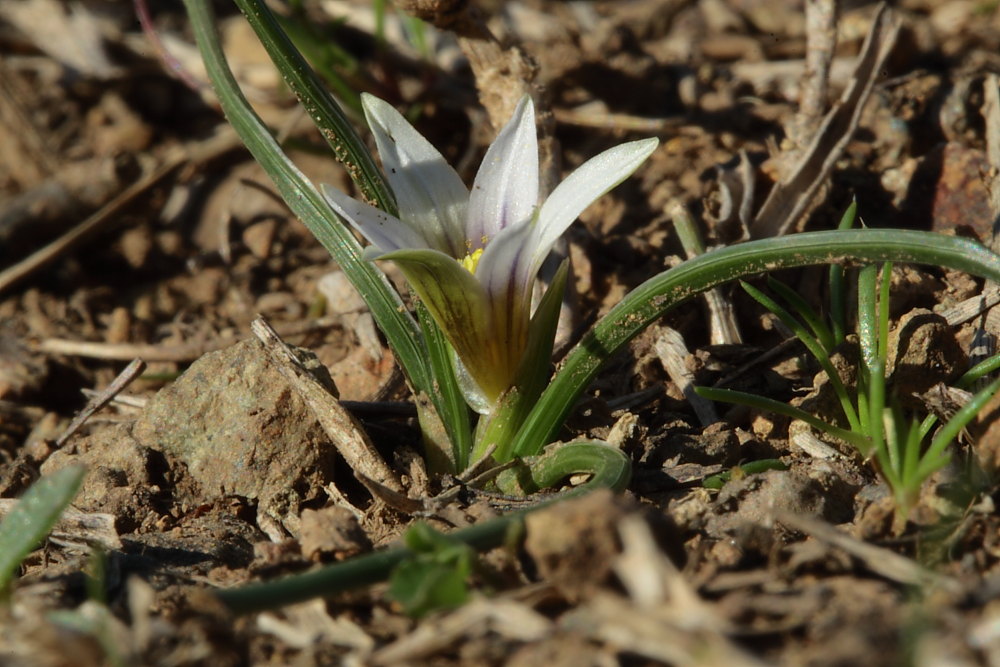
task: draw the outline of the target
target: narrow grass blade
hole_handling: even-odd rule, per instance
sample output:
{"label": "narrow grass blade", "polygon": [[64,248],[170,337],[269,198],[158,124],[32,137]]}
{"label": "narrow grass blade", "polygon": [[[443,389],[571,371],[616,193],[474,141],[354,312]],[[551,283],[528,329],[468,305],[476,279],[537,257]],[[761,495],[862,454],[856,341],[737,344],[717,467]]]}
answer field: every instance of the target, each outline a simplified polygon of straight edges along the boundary
{"label": "narrow grass blade", "polygon": [[6,593],[22,561],[41,541],[49,532],[79,490],[86,471],[83,466],[69,466],[36,481],[24,494],[15,507],[0,524],[0,591]]}
{"label": "narrow grass blade", "polygon": [[802,296],[780,281],[768,275],[768,286],[782,297],[786,302],[792,306],[808,327],[827,355],[832,354],[835,344],[833,332],[824,323],[816,312]]}
{"label": "narrow grass blade", "polygon": [[472,434],[469,410],[457,382],[450,347],[443,334],[422,302],[418,302],[417,309],[418,319],[423,331],[429,354],[428,359],[435,381],[430,397],[436,411],[447,433],[450,443],[436,443],[439,448],[450,447],[454,469],[450,473],[457,474],[467,468],[472,447]]}
{"label": "narrow grass blade", "polygon": [[807,412],[786,403],[754,394],[734,390],[705,387],[696,387],[695,392],[699,395],[710,400],[742,405],[783,415],[794,419],[798,419],[832,436],[848,442],[860,450],[869,448],[868,440],[861,434],[838,427],[822,420]]}
{"label": "narrow grass blade", "polygon": [[975,384],[979,379],[1000,369],[1000,354],[996,354],[975,365],[974,367],[970,369],[957,381],[956,386],[962,389],[967,389]]}
{"label": "narrow grass blade", "polygon": [[859,419],[843,381],[838,373],[821,341],[807,331],[805,327],[786,310],[764,293],[745,282],[741,281],[741,285],[748,294],[780,319],[806,347],[826,373],[837,396],[843,412],[852,430],[860,429]]}
{"label": "narrow grass blade", "polygon": [[[343,163],[365,199],[370,203],[394,215],[397,211],[391,190],[366,147],[343,112],[327,91],[323,83],[295,47],[263,0],[235,0],[288,86],[303,105],[338,159]],[[186,0],[190,13],[190,0]]]}
{"label": "narrow grass blade", "polygon": [[1000,388],[1000,377],[975,394],[971,400],[965,405],[938,431],[924,455],[914,477],[921,482],[927,477],[947,462],[946,448],[973,419]]}
{"label": "narrow grass blade", "polygon": [[356,117],[364,117],[359,93],[345,78],[342,72],[352,73],[358,70],[358,61],[346,51],[331,40],[329,35],[315,29],[304,12],[296,12],[291,18],[276,16],[278,22],[297,48],[308,60],[316,72],[325,80],[341,103],[351,110]]}
{"label": "narrow grass blade", "polygon": [[518,434],[514,450],[517,455],[532,455],[553,439],[580,396],[606,361],[652,322],[679,304],[708,289],[735,279],[784,268],[851,260],[866,262],[895,261],[943,266],[1000,282],[1000,257],[978,244],[967,239],[917,231],[867,229],[840,231],[811,232],[773,239],[765,239],[711,251],[660,274],[645,282],[630,293],[587,333],[567,357]]}
{"label": "narrow grass blade", "polygon": [[565,444],[550,452],[544,454],[530,464],[530,474],[532,483],[537,487],[526,491],[532,492],[539,489],[551,488],[572,475],[590,473],[591,479],[570,493],[577,495],[598,487],[607,487],[619,492],[625,489],[631,477],[631,461],[622,451],[601,441],[593,440],[583,440]]}

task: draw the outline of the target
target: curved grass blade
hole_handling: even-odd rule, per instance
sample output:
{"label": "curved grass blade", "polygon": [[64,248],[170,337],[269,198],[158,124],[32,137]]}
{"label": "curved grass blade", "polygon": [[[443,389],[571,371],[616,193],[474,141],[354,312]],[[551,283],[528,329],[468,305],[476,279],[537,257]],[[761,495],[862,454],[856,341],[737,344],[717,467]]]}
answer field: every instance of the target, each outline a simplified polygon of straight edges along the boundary
{"label": "curved grass blade", "polygon": [[22,561],[41,541],[48,534],[79,489],[87,469],[81,466],[69,466],[36,481],[24,494],[14,508],[0,524],[0,591],[5,595]]}
{"label": "curved grass blade", "polygon": [[606,443],[596,440],[582,440],[568,443],[544,454],[530,464],[529,468],[530,480],[536,489],[525,489],[530,492],[553,487],[570,475],[588,473],[592,475],[591,479],[582,485],[560,496],[577,495],[599,487],[606,487],[616,491],[625,490],[631,478],[631,463],[628,457],[620,450]]}
{"label": "curved grass blade", "polygon": [[376,322],[388,340],[399,362],[415,389],[430,394],[433,381],[426,363],[427,352],[420,329],[383,273],[369,261],[363,258],[361,246],[347,228],[336,217],[314,186],[287,157],[244,97],[227,65],[214,25],[211,4],[197,0],[184,0],[192,24],[193,32],[223,110],[253,156],[269,175],[285,202],[335,259],[357,289],[363,294]]}
{"label": "curved grass blade", "polygon": [[715,250],[688,261],[650,279],[631,292],[598,323],[569,354],[516,437],[513,451],[521,456],[534,454],[553,439],[579,397],[608,359],[648,325],[679,304],[708,289],[732,280],[778,269],[851,260],[866,262],[894,261],[944,266],[993,280],[1000,280],[1000,257],[978,244],[966,239],[910,230],[858,230],[811,232],[775,239],[766,239]]}

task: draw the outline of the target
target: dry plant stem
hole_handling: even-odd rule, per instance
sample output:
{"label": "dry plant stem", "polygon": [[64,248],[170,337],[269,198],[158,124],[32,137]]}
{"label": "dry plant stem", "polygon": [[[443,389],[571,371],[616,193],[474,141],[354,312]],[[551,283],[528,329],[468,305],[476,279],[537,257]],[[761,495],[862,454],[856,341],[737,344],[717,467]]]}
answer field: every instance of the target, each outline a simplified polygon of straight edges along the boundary
{"label": "dry plant stem", "polygon": [[85,407],[73,420],[67,428],[56,441],[56,447],[62,447],[69,438],[96,412],[111,401],[145,370],[146,366],[145,362],[140,359],[136,358],[103,390],[90,399]]}
{"label": "dry plant stem", "polygon": [[795,142],[801,147],[807,143],[812,130],[824,114],[827,104],[830,70],[836,48],[839,8],[837,0],[807,0],[805,9],[807,38],[806,67],[802,84],[798,122],[798,131],[802,133]]}
{"label": "dry plant stem", "polygon": [[86,241],[99,231],[104,230],[120,220],[120,213],[151,188],[157,185],[178,168],[187,163],[200,164],[241,146],[235,131],[227,126],[221,129],[210,139],[190,143],[180,150],[171,151],[163,161],[99,210],[59,238],[17,263],[0,272],[0,294],[16,283],[33,274]]}
{"label": "dry plant stem", "polygon": [[384,461],[359,424],[339,403],[337,399],[307,370],[301,364],[273,329],[261,319],[257,319],[251,326],[253,333],[263,344],[268,355],[278,370],[289,382],[309,406],[331,441],[349,465],[362,479],[367,478],[394,492],[403,493],[403,487],[396,475]]}
{"label": "dry plant stem", "polygon": [[627,114],[607,112],[603,111],[599,112],[575,109],[565,109],[556,108],[552,110],[555,121],[560,124],[614,131],[624,131],[645,134],[661,134],[682,127],[687,119],[681,116],[657,118],[644,117]]}
{"label": "dry plant stem", "polygon": [[371,655],[368,663],[377,667],[432,662],[432,656],[437,652],[459,644],[465,638],[478,635],[486,628],[503,638],[520,642],[542,640],[555,632],[555,623],[524,603],[502,597],[474,599],[462,607],[442,616],[435,616],[420,624],[410,633],[381,648]]}
{"label": "dry plant stem", "polygon": [[[785,356],[792,349],[801,344],[801,342],[797,337],[792,336],[785,339],[780,343],[756,356],[750,361],[740,366],[727,375],[714,382],[712,387],[719,388],[724,388],[753,369],[763,364]],[[781,324],[779,320],[776,324]]]}
{"label": "dry plant stem", "polygon": [[790,174],[773,187],[751,226],[751,236],[757,239],[783,235],[807,212],[820,186],[824,184],[851,137],[883,64],[894,46],[901,24],[900,18],[883,4],[876,15],[864,45],[852,80],[835,106],[826,116],[808,148],[803,154]]}
{"label": "dry plant stem", "polygon": [[466,0],[399,0],[396,4],[400,8],[440,29],[455,33],[474,73],[481,102],[486,109],[493,128],[501,128],[512,115],[520,98],[527,94],[532,98],[540,132],[538,144],[539,148],[542,197],[547,195],[555,185],[559,176],[558,147],[553,136],[554,118],[541,87],[535,81],[538,70],[536,63],[518,46],[503,46],[489,30],[479,12]]}
{"label": "dry plant stem", "polygon": [[919,586],[935,586],[952,593],[959,593],[962,589],[961,584],[953,578],[933,572],[912,560],[887,549],[866,543],[851,536],[820,520],[783,511],[775,512],[774,519],[789,528],[810,535],[816,539],[841,549],[862,561],[868,569],[881,576],[901,584]]}
{"label": "dry plant stem", "polygon": [[[86,513],[70,507],[63,511],[47,539],[53,543],[78,549],[88,549],[96,546],[108,551],[121,550],[123,546],[115,526],[115,516],[105,513]],[[7,516],[17,505],[19,499],[0,499],[0,520]]]}
{"label": "dry plant stem", "polygon": [[991,282],[987,282],[983,291],[978,295],[966,299],[939,313],[947,322],[952,327],[974,319],[989,310],[1000,302],[1000,287]]}
{"label": "dry plant stem", "polygon": [[702,426],[706,426],[719,421],[713,402],[697,395],[694,390],[695,386],[694,376],[687,367],[685,361],[689,354],[682,335],[675,329],[668,327],[663,327],[662,332],[653,345],[660,360],[671,380],[681,391],[693,408]]}
{"label": "dry plant stem", "polygon": [[[726,299],[721,288],[714,288],[702,294],[709,311],[710,339],[712,344],[741,344],[742,339],[731,300]],[[666,211],[671,217],[688,259],[704,253],[705,249],[696,225],[685,205],[679,199],[673,199],[666,205]]]}
{"label": "dry plant stem", "polygon": [[[159,361],[180,363],[193,361],[205,354],[232,345],[238,339],[217,337],[211,340],[174,345],[165,345],[130,343],[105,343],[52,338],[41,341],[37,346],[38,351],[48,354],[84,357],[109,360],[126,360],[139,357],[147,361]],[[341,316],[334,316],[305,321],[276,324],[274,328],[280,337],[294,336],[338,326],[343,322]]]}

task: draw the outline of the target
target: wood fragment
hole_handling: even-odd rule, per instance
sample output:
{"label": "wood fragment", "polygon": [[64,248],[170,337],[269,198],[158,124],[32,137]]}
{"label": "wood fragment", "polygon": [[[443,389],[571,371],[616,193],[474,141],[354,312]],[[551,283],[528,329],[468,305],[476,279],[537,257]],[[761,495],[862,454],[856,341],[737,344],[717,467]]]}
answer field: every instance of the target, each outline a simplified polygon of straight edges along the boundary
{"label": "wood fragment", "polygon": [[[123,545],[115,528],[115,516],[104,513],[86,513],[70,507],[65,509],[50,533],[50,539],[62,545],[84,548],[88,546],[99,546],[106,550],[121,550]],[[0,500],[0,520],[7,516],[16,506],[20,499],[5,498]]]}
{"label": "wood fragment", "polygon": [[882,3],[876,15],[859,57],[854,76],[838,102],[827,115],[808,147],[789,174],[773,187],[751,226],[752,238],[766,238],[785,234],[807,211],[820,187],[824,184],[851,137],[859,121],[864,106],[882,69],[883,64],[894,46],[901,24],[899,16]]}
{"label": "wood fragment", "polygon": [[[829,84],[829,75],[837,43],[837,23],[839,15],[839,2],[835,0],[807,0],[805,4],[807,45],[806,50],[806,67],[803,78],[798,120],[799,128],[804,133],[798,138],[806,140],[826,110]],[[806,142],[797,142],[801,147]]]}
{"label": "wood fragment", "polygon": [[90,399],[87,404],[77,415],[56,441],[56,447],[62,447],[70,437],[78,431],[91,416],[111,401],[118,394],[122,391],[146,369],[146,363],[137,357],[103,390],[99,392]]}
{"label": "wood fragment", "polygon": [[[139,358],[152,362],[176,362],[180,363],[193,361],[210,352],[225,348],[235,343],[237,339],[233,338],[216,337],[210,340],[179,344],[108,343],[51,338],[40,341],[37,345],[37,350],[47,354],[74,356],[111,360],[124,360]],[[342,319],[338,316],[278,324],[273,327],[280,337],[294,336],[339,326]]]}
{"label": "wood fragment", "polygon": [[960,593],[962,588],[959,582],[954,578],[936,573],[924,567],[915,561],[887,549],[869,544],[855,538],[820,520],[783,511],[775,511],[774,519],[788,528],[802,532],[833,546],[840,548],[861,561],[867,569],[892,581],[906,585],[938,587],[952,593]]}
{"label": "wood fragment", "polygon": [[270,359],[274,362],[277,369],[293,386],[310,408],[338,451],[361,479],[367,478],[394,492],[404,493],[401,482],[376,449],[359,423],[340,404],[335,396],[306,369],[273,329],[261,318],[257,318],[251,326],[251,330],[263,345]]}
{"label": "wood fragment", "polygon": [[670,378],[678,387],[692,406],[701,424],[707,426],[720,420],[712,402],[697,395],[694,390],[694,376],[686,366],[685,361],[689,354],[682,335],[677,331],[669,327],[662,327],[661,332],[654,344],[654,348],[659,358]]}

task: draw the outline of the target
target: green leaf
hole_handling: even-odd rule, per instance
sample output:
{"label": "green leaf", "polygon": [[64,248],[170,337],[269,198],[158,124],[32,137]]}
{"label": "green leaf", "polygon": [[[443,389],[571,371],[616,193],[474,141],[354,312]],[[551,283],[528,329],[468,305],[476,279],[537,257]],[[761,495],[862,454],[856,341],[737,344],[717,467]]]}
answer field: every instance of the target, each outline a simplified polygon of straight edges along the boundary
{"label": "green leaf", "polygon": [[413,555],[398,564],[390,575],[389,596],[402,605],[405,613],[414,617],[420,617],[437,610],[458,607],[468,599],[467,579],[471,573],[474,552],[469,546],[436,531],[422,523],[417,523],[405,533],[404,540]]}
{"label": "green leaf", "polygon": [[861,230],[810,232],[779,238],[760,240],[715,250],[687,261],[645,282],[630,293],[591,329],[569,354],[516,436],[514,451],[519,457],[534,454],[554,438],[580,396],[609,358],[622,348],[636,335],[665,313],[703,291],[735,279],[786,268],[851,260],[866,262],[894,261],[936,265],[963,271],[1000,282],[1000,258],[979,244],[966,239],[925,232],[902,230],[865,229]]}
{"label": "green leaf", "polygon": [[35,482],[24,494],[15,507],[0,524],[0,591],[6,593],[22,561],[43,539],[50,531],[78,491],[86,472],[83,466],[68,466]]}
{"label": "green leaf", "polygon": [[524,461],[525,465],[502,474],[497,480],[497,484],[504,492],[516,495],[525,495],[556,486],[571,475],[590,474],[591,479],[559,497],[582,494],[596,488],[608,488],[620,492],[626,488],[631,478],[631,461],[622,451],[600,440],[579,440],[560,445],[554,445],[542,455]]}

